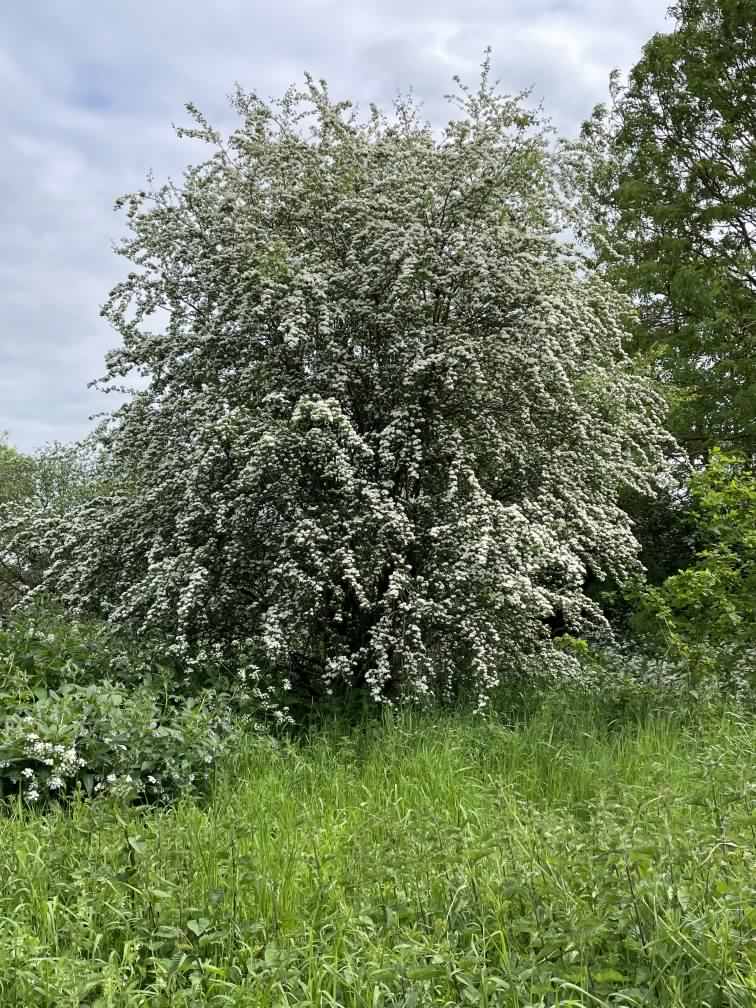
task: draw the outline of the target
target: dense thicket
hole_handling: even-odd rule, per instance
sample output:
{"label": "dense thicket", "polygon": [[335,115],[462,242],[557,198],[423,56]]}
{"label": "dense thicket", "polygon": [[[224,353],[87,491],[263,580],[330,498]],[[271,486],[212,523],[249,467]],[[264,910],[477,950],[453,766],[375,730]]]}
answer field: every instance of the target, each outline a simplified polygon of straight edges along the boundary
{"label": "dense thicket", "polygon": [[135,266],[104,308],[123,342],[108,358],[108,382],[136,370],[146,380],[103,435],[108,467],[127,477],[44,532],[53,559],[44,584],[71,605],[170,636],[179,652],[195,661],[233,653],[243,673],[330,691],[347,684],[365,686],[374,697],[449,695],[470,688],[482,699],[505,673],[553,663],[547,623],[557,618],[574,628],[602,622],[600,610],[583,592],[586,576],[623,578],[635,565],[636,541],[617,497],[624,487],[647,493],[661,455],[660,402],[634,371],[622,349],[627,306],[559,240],[553,166],[539,125],[518,100],[497,95],[485,68],[478,91],[460,90],[457,116],[439,137],[403,102],[389,118],[375,109],[365,122],[315,83],[270,105],[242,92],[234,100],[241,124],[225,143],[197,112],[190,135],[212,144],[210,160],[187,171],[182,182],[125,198],[131,232],[120,250]]}
{"label": "dense thicket", "polygon": [[743,456],[728,456],[715,448],[706,469],[694,475],[690,488],[694,506],[692,513],[695,526],[697,549],[691,563],[682,570],[666,578],[661,586],[647,588],[635,620],[640,628],[656,637],[666,651],[684,657],[697,681],[709,679],[713,670],[728,682],[728,688],[743,691],[752,690],[756,684],[756,479],[751,462]]}

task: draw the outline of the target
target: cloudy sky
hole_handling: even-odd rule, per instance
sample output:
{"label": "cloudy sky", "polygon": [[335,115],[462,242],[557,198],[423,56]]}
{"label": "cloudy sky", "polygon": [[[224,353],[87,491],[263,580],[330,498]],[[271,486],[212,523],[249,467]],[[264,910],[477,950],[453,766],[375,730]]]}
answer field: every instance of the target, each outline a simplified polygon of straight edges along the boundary
{"label": "cloudy sky", "polygon": [[667,29],[665,0],[308,0],[237,0],[95,3],[88,0],[4,3],[0,11],[0,110],[5,151],[0,159],[0,315],[0,427],[20,449],[29,450],[54,440],[74,440],[90,428],[89,415],[114,405],[106,396],[87,389],[87,382],[101,374],[104,353],[118,341],[99,315],[99,307],[127,265],[111,251],[124,229],[112,207],[116,195],[140,187],[149,169],[161,180],[178,172],[195,154],[172,133],[171,123],[184,123],[183,103],[193,100],[217,127],[233,125],[225,98],[236,82],[265,96],[277,95],[306,71],[328,79],[333,96],[388,103],[399,90],[413,89],[433,118],[455,72],[473,82],[484,47],[493,46],[494,70],[506,90],[516,92],[531,86],[559,130],[573,133],[595,103],[605,99],[608,74],[614,66],[627,70],[638,58],[642,45],[656,31]]}

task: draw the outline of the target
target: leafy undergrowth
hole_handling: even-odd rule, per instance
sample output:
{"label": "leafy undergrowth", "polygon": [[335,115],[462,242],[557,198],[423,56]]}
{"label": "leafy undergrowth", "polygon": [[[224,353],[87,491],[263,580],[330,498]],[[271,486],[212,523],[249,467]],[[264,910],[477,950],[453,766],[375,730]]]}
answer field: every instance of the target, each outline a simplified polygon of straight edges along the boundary
{"label": "leafy undergrowth", "polygon": [[608,732],[595,717],[565,702],[547,705],[527,723],[513,727],[465,718],[399,718],[392,723],[345,730],[332,727],[298,743],[276,743],[255,735],[220,769],[209,805],[185,800],[170,809],[127,807],[109,799],[43,811],[20,805],[0,820],[0,999],[2,1006],[136,1006],[348,1006],[354,1008],[449,1006],[752,1006],[756,998],[756,723],[743,713],[710,716],[694,727],[661,717]]}

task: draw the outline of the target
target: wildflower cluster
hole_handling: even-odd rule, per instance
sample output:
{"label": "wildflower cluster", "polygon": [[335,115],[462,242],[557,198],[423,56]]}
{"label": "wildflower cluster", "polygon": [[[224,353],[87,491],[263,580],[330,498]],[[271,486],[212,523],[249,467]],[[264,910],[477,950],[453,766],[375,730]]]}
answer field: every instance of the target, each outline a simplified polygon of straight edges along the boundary
{"label": "wildflower cluster", "polygon": [[[30,732],[25,739],[25,754],[30,763],[44,767],[43,782],[49,792],[58,792],[64,787],[67,779],[76,777],[79,770],[85,766],[85,762],[77,753],[76,747],[43,741],[36,733]],[[33,765],[28,765],[20,772],[26,786],[26,797],[32,801],[39,797],[39,781]],[[9,762],[5,760],[5,767],[9,766]]]}
{"label": "wildflower cluster", "polygon": [[478,91],[461,90],[459,113],[439,138],[403,100],[391,118],[376,110],[366,122],[315,82],[271,105],[239,92],[234,102],[242,123],[225,143],[195,110],[196,128],[182,131],[215,147],[209,161],[188,171],[183,183],[124,198],[132,233],[120,250],[136,267],[113,291],[103,311],[124,341],[108,358],[107,383],[136,371],[147,380],[102,432],[107,465],[124,479],[51,526],[38,529],[51,558],[43,584],[74,607],[99,611],[113,622],[168,634],[182,659],[201,663],[215,649],[233,661],[239,640],[259,696],[269,698],[285,685],[327,692],[358,685],[379,701],[474,693],[482,705],[503,676],[532,667],[552,652],[546,623],[556,614],[575,629],[602,622],[599,609],[582,591],[587,575],[621,579],[635,569],[637,545],[617,499],[624,486],[649,493],[662,450],[661,404],[621,350],[626,305],[555,236],[559,226],[551,157],[541,126],[519,101],[497,94],[485,65]]}

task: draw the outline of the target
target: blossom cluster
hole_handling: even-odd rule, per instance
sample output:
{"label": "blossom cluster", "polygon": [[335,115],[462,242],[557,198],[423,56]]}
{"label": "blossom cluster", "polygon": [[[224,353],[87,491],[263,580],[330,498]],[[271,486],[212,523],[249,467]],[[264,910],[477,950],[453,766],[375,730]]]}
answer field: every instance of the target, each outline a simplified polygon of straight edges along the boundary
{"label": "blossom cluster", "polygon": [[[56,743],[44,740],[35,732],[29,730],[17,737],[14,755],[16,759],[7,758],[13,745],[13,738],[5,737],[3,748],[5,757],[0,762],[0,776],[6,776],[6,772],[18,764],[15,775],[26,799],[33,802],[40,798],[40,791],[55,795],[61,793],[71,778],[75,779],[81,769],[87,763],[79,754],[75,745]],[[31,719],[26,719],[29,726]]]}

